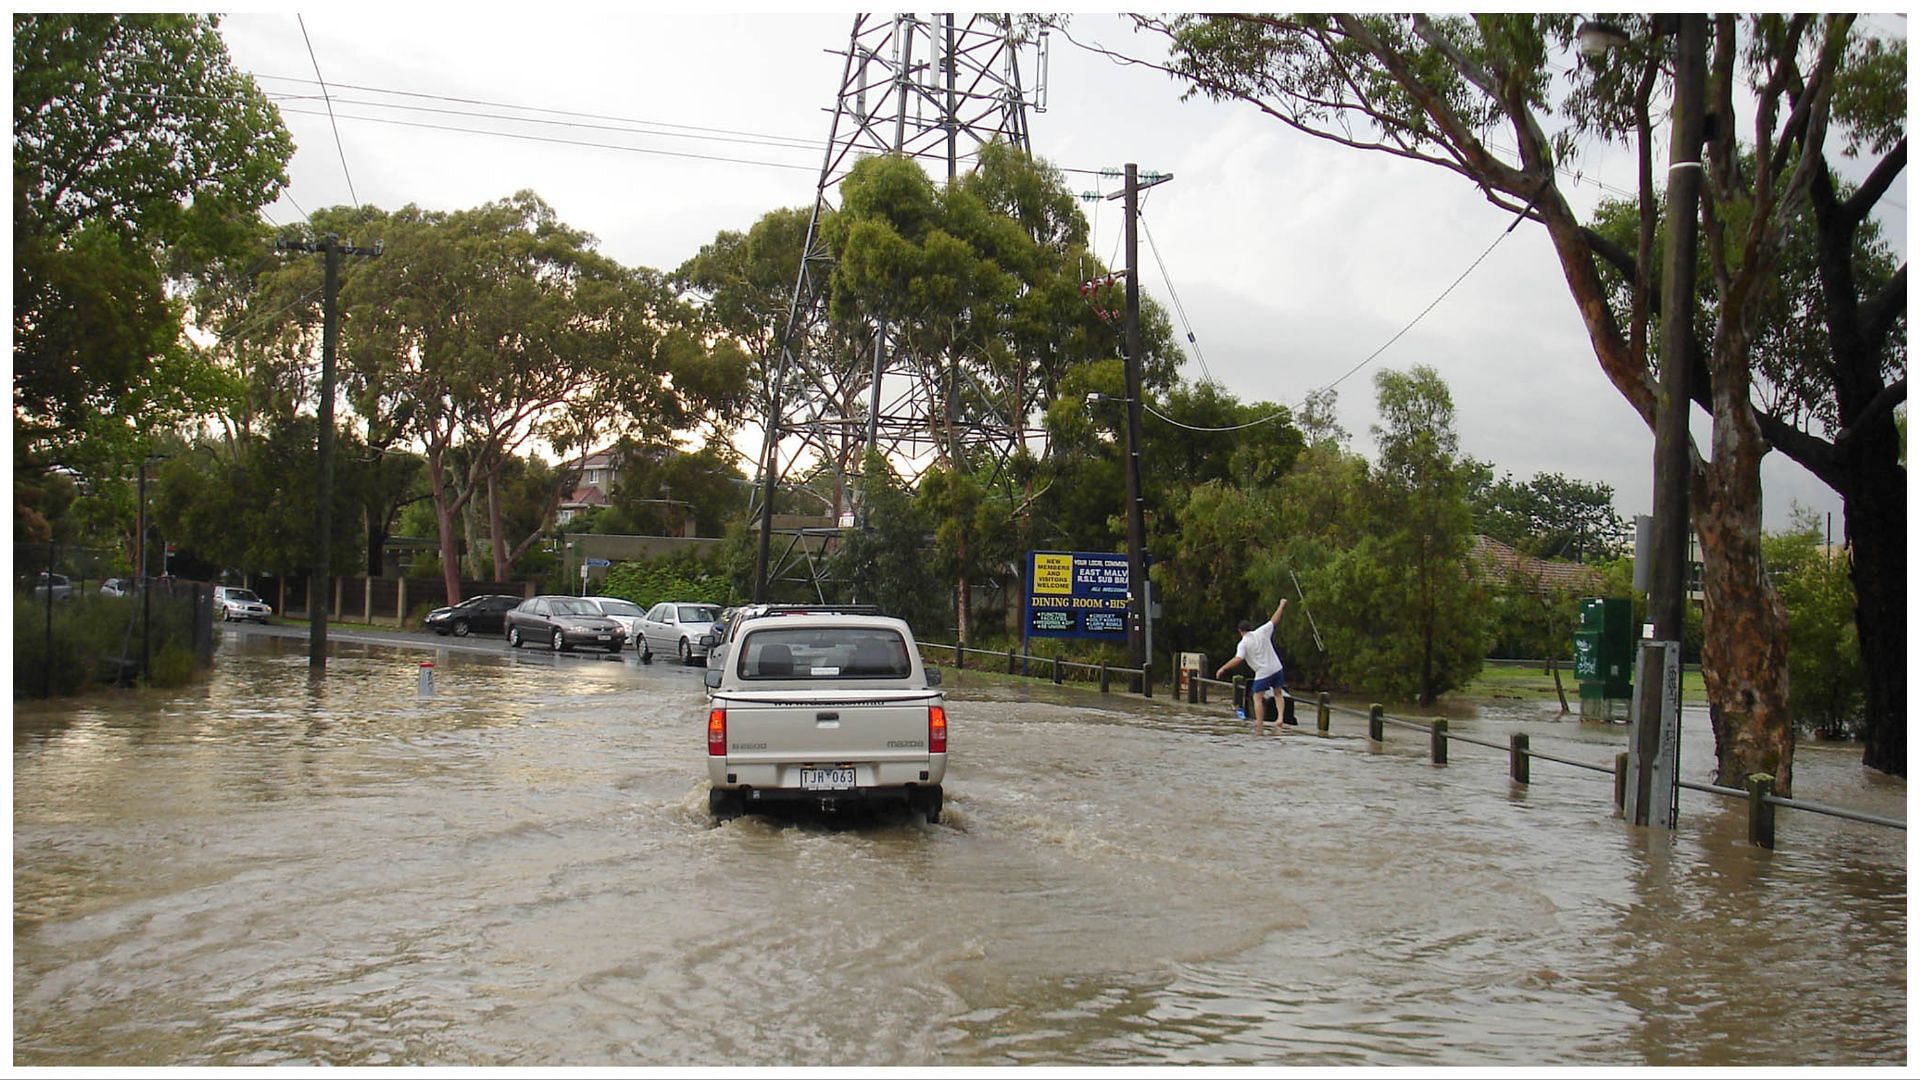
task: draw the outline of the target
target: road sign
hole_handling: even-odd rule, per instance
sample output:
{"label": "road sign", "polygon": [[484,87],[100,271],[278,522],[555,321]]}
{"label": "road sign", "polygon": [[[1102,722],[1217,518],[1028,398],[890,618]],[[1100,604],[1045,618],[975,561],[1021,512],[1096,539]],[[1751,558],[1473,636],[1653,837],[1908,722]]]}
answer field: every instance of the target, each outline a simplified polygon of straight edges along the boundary
{"label": "road sign", "polygon": [[608,567],[611,565],[610,560],[599,558],[588,558],[584,560],[584,565],[590,567]]}

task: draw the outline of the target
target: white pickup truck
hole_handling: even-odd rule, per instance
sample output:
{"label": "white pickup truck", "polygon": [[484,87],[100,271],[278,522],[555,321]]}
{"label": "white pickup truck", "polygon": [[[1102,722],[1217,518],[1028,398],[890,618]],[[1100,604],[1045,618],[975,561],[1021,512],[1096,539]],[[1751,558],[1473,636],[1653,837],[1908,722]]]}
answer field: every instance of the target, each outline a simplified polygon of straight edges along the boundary
{"label": "white pickup truck", "polygon": [[885,616],[799,608],[760,608],[745,611],[730,625],[725,645],[705,674],[710,697],[708,728],[709,809],[718,821],[778,802],[805,801],[829,808],[859,800],[899,800],[934,824],[940,819],[947,754],[947,718],[938,669],[926,668],[906,622]]}

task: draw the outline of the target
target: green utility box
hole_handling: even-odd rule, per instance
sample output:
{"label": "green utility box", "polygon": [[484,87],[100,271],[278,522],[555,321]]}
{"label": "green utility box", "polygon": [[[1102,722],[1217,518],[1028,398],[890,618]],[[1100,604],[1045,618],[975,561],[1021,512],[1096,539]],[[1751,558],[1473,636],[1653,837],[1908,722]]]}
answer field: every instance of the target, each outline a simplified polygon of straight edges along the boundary
{"label": "green utility box", "polygon": [[1627,598],[1586,598],[1580,602],[1581,623],[1574,637],[1575,677],[1579,681],[1582,718],[1613,719],[1614,703],[1629,703],[1632,695],[1633,649],[1634,642],[1632,604]]}

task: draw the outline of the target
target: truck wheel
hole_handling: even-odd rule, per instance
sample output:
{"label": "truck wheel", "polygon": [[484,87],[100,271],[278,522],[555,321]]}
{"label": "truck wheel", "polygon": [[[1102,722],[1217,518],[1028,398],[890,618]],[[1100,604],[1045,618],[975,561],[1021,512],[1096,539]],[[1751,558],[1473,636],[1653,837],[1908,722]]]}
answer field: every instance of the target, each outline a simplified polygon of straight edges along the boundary
{"label": "truck wheel", "polygon": [[910,800],[910,808],[923,813],[927,824],[939,824],[943,805],[943,790],[938,784],[927,787],[918,788]]}
{"label": "truck wheel", "polygon": [[715,788],[709,792],[709,813],[719,823],[739,817],[743,811],[742,801],[736,791]]}

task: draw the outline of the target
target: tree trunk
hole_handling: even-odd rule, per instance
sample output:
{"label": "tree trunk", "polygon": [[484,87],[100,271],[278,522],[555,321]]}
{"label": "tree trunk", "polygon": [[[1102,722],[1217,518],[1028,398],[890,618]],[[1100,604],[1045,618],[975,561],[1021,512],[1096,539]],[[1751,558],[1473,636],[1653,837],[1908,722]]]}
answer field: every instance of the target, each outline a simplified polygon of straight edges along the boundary
{"label": "tree trunk", "polygon": [[497,471],[490,471],[487,478],[490,541],[493,565],[493,581],[508,581],[509,565],[503,521],[498,495]]}
{"label": "tree trunk", "polygon": [[1705,636],[1702,668],[1712,712],[1717,761],[1717,783],[1742,788],[1751,774],[1773,775],[1780,795],[1791,795],[1794,728],[1788,694],[1787,631],[1785,612],[1763,564],[1760,549],[1762,503],[1758,467],[1766,449],[1750,407],[1746,380],[1728,371],[1736,365],[1718,363],[1714,390],[1713,461],[1694,471],[1694,523],[1702,548]]}
{"label": "tree trunk", "polygon": [[460,592],[459,555],[455,527],[455,510],[447,496],[443,463],[436,457],[429,454],[428,466],[436,519],[438,526],[440,554],[448,605],[457,604],[462,600]]}
{"label": "tree trunk", "polygon": [[1866,682],[1864,764],[1871,768],[1903,777],[1907,775],[1905,751],[1906,599],[1906,470],[1898,464],[1897,431],[1890,421],[1878,429],[1863,431],[1848,449],[1847,469],[1856,486],[1844,500],[1845,533],[1851,549],[1851,576],[1856,596],[1856,626]]}

